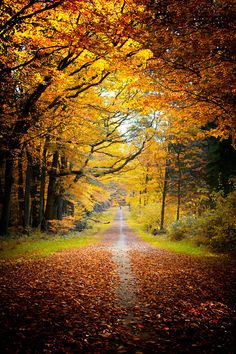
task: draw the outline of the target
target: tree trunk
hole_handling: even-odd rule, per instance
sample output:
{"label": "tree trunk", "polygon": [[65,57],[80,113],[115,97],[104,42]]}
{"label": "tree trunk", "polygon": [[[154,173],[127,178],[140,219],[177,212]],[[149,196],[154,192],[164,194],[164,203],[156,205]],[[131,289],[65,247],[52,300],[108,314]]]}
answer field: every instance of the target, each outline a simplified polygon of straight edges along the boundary
{"label": "tree trunk", "polygon": [[[2,182],[3,178],[1,178],[2,177],[5,164],[4,161],[3,156],[1,156],[0,159],[0,205],[1,205],[0,210],[2,210],[3,197],[4,193],[4,187]],[[1,154],[1,150],[0,152]]]}
{"label": "tree trunk", "polygon": [[146,206],[148,202],[147,191],[148,177],[149,179],[148,175],[148,171],[145,175],[145,180],[144,195],[144,206]]}
{"label": "tree trunk", "polygon": [[180,212],[181,196],[181,181],[179,178],[178,182],[177,197],[177,210],[176,217],[176,221],[179,221],[180,216]]}
{"label": "tree trunk", "polygon": [[0,227],[0,235],[7,235],[8,231],[9,223],[10,219],[11,203],[11,197],[12,187],[14,182],[13,177],[13,172],[14,162],[13,158],[14,157],[9,154],[6,159],[5,162],[5,166],[4,187],[4,191],[2,203],[2,211]]}
{"label": "tree trunk", "polygon": [[176,221],[179,221],[180,215],[181,196],[181,184],[182,176],[180,164],[180,152],[178,152],[177,156],[178,172],[178,177],[177,194],[177,206]]}
{"label": "tree trunk", "polygon": [[31,211],[32,227],[36,228],[38,227],[40,223],[39,214],[39,210],[40,204],[39,206],[40,196],[39,186],[40,176],[40,166],[39,162],[35,165],[33,165],[32,170],[32,177],[31,196],[32,200],[31,205]]}
{"label": "tree trunk", "polygon": [[165,212],[166,200],[168,185],[168,163],[166,160],[166,163],[164,175],[164,181],[162,195],[161,215],[160,225],[160,229],[161,231],[164,230]]}
{"label": "tree trunk", "polygon": [[22,226],[23,226],[24,220],[24,188],[23,183],[24,185],[23,170],[23,165],[22,161],[23,155],[23,151],[22,151],[18,158],[18,206],[19,210],[18,214],[19,220],[19,225]]}
{"label": "tree trunk", "polygon": [[46,137],[45,143],[43,151],[42,162],[41,173],[40,188],[40,192],[39,211],[39,220],[41,228],[44,229],[43,223],[44,217],[45,198],[46,179],[46,175],[47,169],[46,170],[47,158],[47,152],[49,144],[49,137]]}
{"label": "tree trunk", "polygon": [[62,195],[59,195],[56,200],[57,215],[57,219],[60,220],[64,219],[63,218],[63,214],[64,202]]}
{"label": "tree trunk", "polygon": [[23,227],[24,225],[24,231],[28,233],[28,231],[30,224],[30,199],[32,180],[32,160],[31,156],[29,152],[27,152],[27,158],[28,162],[26,174],[25,188],[24,207],[24,222]]}
{"label": "tree trunk", "polygon": [[139,215],[141,213],[142,205],[142,192],[140,189],[139,194]]}
{"label": "tree trunk", "polygon": [[[55,203],[57,219],[60,220],[62,220],[64,215],[66,214],[66,206],[67,204],[64,198],[65,190],[63,186],[64,185],[59,185],[57,199],[56,197]],[[62,154],[60,158],[60,162],[61,162],[60,166],[60,170],[64,171],[67,167],[67,160],[64,154]]]}
{"label": "tree trunk", "polygon": [[47,201],[45,213],[45,219],[48,220],[52,220],[57,218],[56,205],[56,188],[57,186],[56,181],[56,177],[55,175],[59,160],[59,154],[58,150],[56,150],[53,155],[53,159],[49,177],[48,191],[47,196]]}

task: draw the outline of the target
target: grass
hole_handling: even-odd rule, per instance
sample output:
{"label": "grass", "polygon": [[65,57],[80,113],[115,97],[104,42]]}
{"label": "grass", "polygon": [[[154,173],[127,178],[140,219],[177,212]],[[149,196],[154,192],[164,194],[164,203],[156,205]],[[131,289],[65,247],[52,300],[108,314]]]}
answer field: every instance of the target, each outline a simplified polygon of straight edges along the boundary
{"label": "grass", "polygon": [[99,222],[90,221],[90,228],[80,232],[71,232],[65,235],[52,235],[44,233],[36,232],[33,233],[28,236],[20,236],[16,237],[12,236],[7,237],[0,240],[0,259],[5,260],[16,260],[29,259],[48,256],[56,252],[84,247],[97,243],[101,240],[102,236],[109,226],[114,216],[114,210],[111,209],[97,215],[95,219],[99,219]]}
{"label": "grass", "polygon": [[212,254],[208,249],[201,247],[194,246],[191,242],[187,240],[177,241],[172,241],[168,239],[166,234],[162,235],[153,236],[153,235],[144,231],[141,224],[134,221],[129,213],[126,213],[127,221],[130,226],[138,235],[141,239],[155,247],[178,253],[186,254],[194,256],[215,256],[215,254]]}

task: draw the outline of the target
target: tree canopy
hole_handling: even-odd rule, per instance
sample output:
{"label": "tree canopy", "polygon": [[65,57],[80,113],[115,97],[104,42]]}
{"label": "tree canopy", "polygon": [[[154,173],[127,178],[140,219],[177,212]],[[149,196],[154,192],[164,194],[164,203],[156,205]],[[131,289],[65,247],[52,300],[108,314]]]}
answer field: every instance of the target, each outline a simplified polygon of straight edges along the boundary
{"label": "tree canopy", "polygon": [[[184,200],[189,204],[193,195],[198,196],[198,187],[208,188],[211,178],[208,166],[209,150],[213,139],[228,146],[229,155],[235,156],[234,91],[234,62],[233,39],[234,2],[230,0],[169,1],[129,0],[106,1],[102,0],[77,1],[67,0],[3,0],[0,6],[0,68],[1,80],[0,103],[0,149],[0,170],[1,234],[7,234],[9,227],[19,227],[26,232],[31,227],[51,228],[52,221],[67,222],[71,218],[76,222],[99,206],[109,204],[115,192],[114,182],[126,190],[131,201],[143,197],[143,203],[156,198],[165,203],[166,194],[177,203],[179,216],[183,183],[188,183],[189,188],[184,194]],[[227,184],[236,171],[229,166],[223,183]],[[223,167],[217,175],[222,175]],[[113,184],[109,176],[114,176]],[[224,188],[227,194],[231,189]]]}

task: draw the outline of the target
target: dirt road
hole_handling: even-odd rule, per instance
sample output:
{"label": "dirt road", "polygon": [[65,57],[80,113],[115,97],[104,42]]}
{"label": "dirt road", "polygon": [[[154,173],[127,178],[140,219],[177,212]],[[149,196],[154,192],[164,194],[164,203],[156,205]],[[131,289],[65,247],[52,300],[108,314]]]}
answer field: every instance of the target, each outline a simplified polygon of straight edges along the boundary
{"label": "dirt road", "polygon": [[227,260],[190,257],[152,248],[135,236],[133,232],[126,224],[122,210],[118,210],[114,221],[99,245],[71,251],[64,251],[43,259],[18,263],[9,262],[1,264],[0,278],[1,322],[1,353],[119,353],[235,353],[233,320],[235,320],[235,268],[232,261]]}

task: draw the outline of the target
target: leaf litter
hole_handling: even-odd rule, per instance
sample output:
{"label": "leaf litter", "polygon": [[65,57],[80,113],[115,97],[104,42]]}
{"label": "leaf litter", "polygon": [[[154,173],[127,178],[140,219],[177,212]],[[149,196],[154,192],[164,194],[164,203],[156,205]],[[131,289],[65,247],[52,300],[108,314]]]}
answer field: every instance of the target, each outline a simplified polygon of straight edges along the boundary
{"label": "leaf litter", "polygon": [[121,234],[118,227],[119,220],[115,220],[114,224],[107,231],[100,246],[84,248],[57,253],[47,258],[19,263],[9,262],[1,262],[0,282],[1,318],[1,353],[46,353],[132,353],[136,354],[163,353],[236,353],[234,341],[235,305],[235,263],[221,259],[217,262],[210,259],[186,256],[152,248],[137,238],[125,223],[122,233],[126,236],[122,251],[115,248]]}

